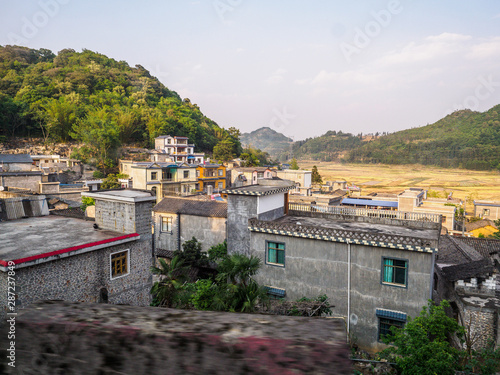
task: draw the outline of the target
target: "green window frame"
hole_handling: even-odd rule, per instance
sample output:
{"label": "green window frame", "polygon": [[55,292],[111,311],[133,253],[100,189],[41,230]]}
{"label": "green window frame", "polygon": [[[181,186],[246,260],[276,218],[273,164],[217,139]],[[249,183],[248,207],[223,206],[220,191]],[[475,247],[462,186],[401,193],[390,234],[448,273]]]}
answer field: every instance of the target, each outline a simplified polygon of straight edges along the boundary
{"label": "green window frame", "polygon": [[381,280],[383,284],[385,284],[402,287],[407,287],[408,281],[408,260],[395,258],[383,257],[382,260],[382,271]]}
{"label": "green window frame", "polygon": [[283,267],[285,266],[285,244],[278,242],[266,241],[266,264]]}

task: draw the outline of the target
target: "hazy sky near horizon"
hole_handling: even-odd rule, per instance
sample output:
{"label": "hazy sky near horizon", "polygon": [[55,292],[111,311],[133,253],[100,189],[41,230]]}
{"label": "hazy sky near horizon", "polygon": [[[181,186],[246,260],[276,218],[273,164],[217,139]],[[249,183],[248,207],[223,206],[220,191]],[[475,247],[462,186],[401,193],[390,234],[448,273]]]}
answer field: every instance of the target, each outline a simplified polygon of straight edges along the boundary
{"label": "hazy sky near horizon", "polygon": [[22,1],[0,0],[0,45],[15,44],[36,48],[47,48],[55,52],[65,48],[94,50],[117,60],[126,60],[131,67],[140,63],[171,90],[199,105],[203,113],[225,128],[235,126],[245,133],[267,125],[297,140],[335,130],[354,133],[390,132],[433,123],[456,109],[465,108],[482,111],[500,103],[500,0],[433,0],[286,0],[153,0],[138,2],[111,0],[52,0]]}

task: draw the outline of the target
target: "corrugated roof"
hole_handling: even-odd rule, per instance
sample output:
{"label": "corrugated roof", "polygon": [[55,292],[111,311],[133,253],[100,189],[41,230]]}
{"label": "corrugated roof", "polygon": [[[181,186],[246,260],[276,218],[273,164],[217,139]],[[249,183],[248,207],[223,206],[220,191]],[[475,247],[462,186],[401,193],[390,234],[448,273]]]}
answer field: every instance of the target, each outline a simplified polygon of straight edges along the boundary
{"label": "corrugated roof", "polygon": [[29,154],[0,154],[0,163],[33,163],[33,160]]}
{"label": "corrugated roof", "polygon": [[375,206],[386,207],[397,208],[398,206],[398,202],[396,201],[386,201],[376,200],[362,199],[348,198],[344,198],[341,204],[357,205],[366,206]]}
{"label": "corrugated roof", "polygon": [[227,218],[227,203],[215,201],[205,201],[182,198],[174,198],[166,197],[152,209],[157,212],[181,214],[211,217],[220,217]]}

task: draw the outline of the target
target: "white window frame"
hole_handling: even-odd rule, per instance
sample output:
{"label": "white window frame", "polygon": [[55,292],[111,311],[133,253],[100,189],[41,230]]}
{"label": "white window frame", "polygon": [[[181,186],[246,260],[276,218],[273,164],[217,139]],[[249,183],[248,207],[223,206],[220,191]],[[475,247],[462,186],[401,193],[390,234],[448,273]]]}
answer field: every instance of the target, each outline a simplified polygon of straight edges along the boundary
{"label": "white window frame", "polygon": [[[130,273],[130,249],[124,249],[117,251],[116,251],[109,254],[109,270],[110,280],[115,280],[129,275]],[[123,252],[127,252],[127,273],[114,277],[112,275],[112,255],[117,254]]]}
{"label": "white window frame", "polygon": [[[173,217],[169,216],[161,216],[160,219],[160,232],[163,233],[172,233],[173,219]],[[170,219],[170,230],[164,230],[163,227],[163,219]],[[167,223],[167,228],[168,226],[168,221]]]}

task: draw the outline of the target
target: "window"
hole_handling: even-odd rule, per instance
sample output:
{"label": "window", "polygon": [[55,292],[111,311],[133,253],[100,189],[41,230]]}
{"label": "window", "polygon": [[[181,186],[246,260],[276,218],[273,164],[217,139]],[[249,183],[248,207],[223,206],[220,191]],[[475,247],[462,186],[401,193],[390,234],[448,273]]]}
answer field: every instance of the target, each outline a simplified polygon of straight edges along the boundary
{"label": "window", "polygon": [[266,252],[266,263],[279,266],[285,266],[285,243],[270,242],[266,242],[267,249]]}
{"label": "window", "polygon": [[224,171],[222,170],[224,169],[219,169],[218,171],[218,175],[221,176],[223,176]]}
{"label": "window", "polygon": [[257,175],[258,178],[263,178],[264,176],[264,172],[258,172]]}
{"label": "window", "polygon": [[384,336],[391,334],[391,332],[390,327],[394,326],[398,328],[403,328],[405,323],[398,320],[397,320],[385,318],[379,318],[379,335],[378,340],[381,341]]}
{"label": "window", "polygon": [[489,216],[490,214],[490,209],[483,209],[483,216]]}
{"label": "window", "polygon": [[218,182],[218,189],[223,189],[223,182]]}
{"label": "window", "polygon": [[110,254],[110,261],[111,279],[121,277],[127,275],[129,272],[129,249],[124,251],[118,252]]}
{"label": "window", "polygon": [[172,232],[172,217],[161,217],[161,232]]}
{"label": "window", "polygon": [[189,171],[184,171],[184,178],[189,178]]}
{"label": "window", "polygon": [[165,180],[172,180],[172,174],[170,170],[163,170],[162,173],[162,178]]}
{"label": "window", "polygon": [[378,341],[381,341],[384,336],[392,334],[391,331],[391,327],[403,328],[407,319],[406,314],[402,312],[380,309],[376,309],[376,314],[379,320]]}
{"label": "window", "polygon": [[407,274],[408,262],[405,260],[389,258],[382,257],[382,282],[385,284],[392,284],[398,286],[407,286]]}
{"label": "window", "polygon": [[200,171],[198,170],[196,170],[196,177],[199,177],[200,175]]}
{"label": "window", "polygon": [[153,180],[157,180],[157,172],[151,172],[151,179]]}
{"label": "window", "polygon": [[442,216],[442,222],[443,224],[446,223],[446,216]]}

